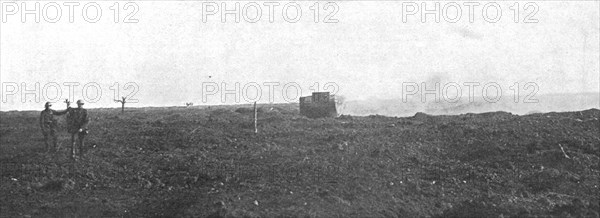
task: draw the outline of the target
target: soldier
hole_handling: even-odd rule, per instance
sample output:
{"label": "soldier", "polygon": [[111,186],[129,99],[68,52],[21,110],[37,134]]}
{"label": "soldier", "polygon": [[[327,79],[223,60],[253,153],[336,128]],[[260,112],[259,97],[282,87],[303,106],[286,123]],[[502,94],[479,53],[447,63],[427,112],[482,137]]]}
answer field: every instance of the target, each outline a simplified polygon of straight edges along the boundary
{"label": "soldier", "polygon": [[87,127],[89,120],[87,114],[87,110],[83,108],[84,102],[81,100],[77,100],[77,108],[68,108],[67,119],[68,131],[71,135],[71,152],[72,158],[75,158],[75,135],[79,136],[77,141],[79,153],[82,154],[84,143],[84,137],[88,132]]}
{"label": "soldier", "polygon": [[52,145],[53,145],[52,149],[56,150],[58,149],[57,142],[56,130],[57,126],[57,122],[53,115],[61,115],[65,114],[69,110],[60,111],[56,111],[51,108],[52,104],[49,102],[45,102],[45,110],[42,111],[40,115],[40,125],[42,132],[44,136],[44,140],[47,152],[50,151],[50,146],[48,141],[52,139]]}

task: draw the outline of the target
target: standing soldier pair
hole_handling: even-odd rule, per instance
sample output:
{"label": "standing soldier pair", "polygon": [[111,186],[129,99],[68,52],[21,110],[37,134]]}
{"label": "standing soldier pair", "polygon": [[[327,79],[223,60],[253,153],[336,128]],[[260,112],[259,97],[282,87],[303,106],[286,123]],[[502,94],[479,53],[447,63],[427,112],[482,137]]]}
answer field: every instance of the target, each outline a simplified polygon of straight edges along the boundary
{"label": "standing soldier pair", "polygon": [[84,102],[81,100],[77,100],[77,108],[71,108],[68,101],[66,101],[67,105],[67,109],[63,111],[57,111],[50,109],[52,103],[46,102],[45,109],[41,114],[40,119],[40,125],[43,133],[47,151],[51,149],[49,149],[48,139],[52,140],[54,150],[57,150],[57,140],[56,133],[57,123],[53,116],[67,114],[67,130],[71,135],[71,156],[75,159],[75,145],[76,147],[75,135],[77,135],[77,146],[80,154],[81,154],[84,146],[84,139],[88,132],[87,127],[89,120],[87,114],[87,110],[83,108]]}

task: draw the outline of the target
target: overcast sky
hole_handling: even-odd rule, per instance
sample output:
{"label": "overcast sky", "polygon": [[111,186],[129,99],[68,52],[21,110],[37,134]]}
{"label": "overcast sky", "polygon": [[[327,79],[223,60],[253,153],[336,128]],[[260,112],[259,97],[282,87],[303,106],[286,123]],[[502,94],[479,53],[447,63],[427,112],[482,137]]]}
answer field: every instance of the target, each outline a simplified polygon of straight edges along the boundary
{"label": "overcast sky", "polygon": [[[62,99],[69,97],[66,82],[80,82],[74,89],[74,100],[82,98],[82,86],[87,83],[99,84],[102,94],[86,105],[90,107],[119,107],[114,101],[115,82],[119,84],[120,96],[128,94],[132,89],[124,90],[125,83],[135,83],[139,88],[133,97],[140,101],[133,106],[181,106],[186,102],[193,102],[197,105],[222,103],[220,92],[210,96],[202,103],[202,83],[217,84],[219,89],[233,89],[236,82],[243,86],[255,81],[263,91],[261,102],[269,102],[267,81],[281,84],[274,87],[275,102],[284,102],[282,95],[283,85],[292,82],[299,84],[303,95],[309,95],[317,82],[321,91],[328,81],[337,84],[336,94],[352,99],[401,97],[403,82],[434,82],[462,84],[466,82],[498,83],[506,93],[514,83],[536,82],[539,94],[554,93],[600,92],[599,1],[554,2],[536,2],[537,6],[524,9],[525,2],[519,2],[519,22],[514,22],[514,10],[508,8],[516,2],[500,2],[502,17],[495,23],[485,21],[481,10],[483,3],[474,9],[474,22],[468,22],[468,8],[461,1],[462,17],[456,24],[441,18],[438,24],[432,14],[422,23],[419,12],[403,21],[402,2],[368,1],[336,2],[339,10],[332,16],[338,23],[324,23],[323,18],[335,8],[322,9],[326,2],[320,2],[320,22],[314,23],[314,11],[308,8],[316,2],[300,2],[302,17],[295,23],[285,21],[281,10],[286,1],[274,8],[274,23],[269,22],[268,8],[261,1],[262,15],[260,21],[251,24],[242,17],[237,24],[231,14],[223,24],[218,12],[203,22],[202,2],[136,1],[139,10],[133,17],[138,23],[123,23],[123,19],[135,8],[122,9],[126,2],[120,2],[119,24],[113,21],[114,11],[108,8],[115,2],[100,2],[103,17],[95,23],[86,22],[80,12],[84,2],[75,9],[73,24],[68,21],[68,8],[60,2],[62,17],[57,23],[50,23],[41,18],[39,23],[34,22],[34,15],[28,15],[25,23],[21,22],[20,11],[14,16],[3,12],[13,8],[4,5],[0,30],[0,79],[3,85],[1,110],[41,109],[46,100],[42,94],[39,103],[31,94],[23,101],[21,82],[33,89],[37,81],[42,88],[53,81],[61,85]],[[535,9],[539,10],[529,17],[538,23],[523,23],[524,18]],[[55,99],[54,87],[49,87],[48,96]],[[288,97],[295,97],[294,89],[288,89]],[[49,7],[49,18],[54,17],[54,8]],[[494,8],[488,10],[488,17],[494,17]],[[231,104],[235,96],[227,95],[227,102]],[[13,84],[18,84],[17,94],[13,95]],[[455,17],[451,7],[445,15]],[[293,18],[295,13],[292,7],[287,15]],[[234,2],[227,2],[226,7],[234,8]],[[88,9],[88,16],[94,17],[93,9]],[[255,16],[250,6],[248,18]],[[55,104],[56,109],[64,108],[63,104]],[[251,2],[239,2],[242,8]],[[440,2],[442,8],[449,2]],[[40,2],[42,7],[50,2]],[[33,1],[26,6],[33,8]],[[430,1],[427,6],[435,7]]]}

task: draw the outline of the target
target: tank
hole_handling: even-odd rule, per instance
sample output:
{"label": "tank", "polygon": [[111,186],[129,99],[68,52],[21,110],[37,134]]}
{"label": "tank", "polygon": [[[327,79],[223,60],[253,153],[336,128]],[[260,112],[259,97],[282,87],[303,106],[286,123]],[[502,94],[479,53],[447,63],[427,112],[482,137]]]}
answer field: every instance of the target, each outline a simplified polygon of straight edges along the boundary
{"label": "tank", "polygon": [[328,92],[313,92],[311,96],[300,97],[299,101],[300,103],[300,114],[312,118],[333,117],[337,117],[337,112],[336,108],[335,97]]}

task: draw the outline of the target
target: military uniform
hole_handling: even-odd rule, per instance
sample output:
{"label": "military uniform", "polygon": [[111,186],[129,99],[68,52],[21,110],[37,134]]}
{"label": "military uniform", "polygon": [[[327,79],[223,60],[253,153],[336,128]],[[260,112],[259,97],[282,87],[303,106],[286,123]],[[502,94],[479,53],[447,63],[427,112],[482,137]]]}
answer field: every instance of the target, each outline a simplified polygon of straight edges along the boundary
{"label": "military uniform", "polygon": [[[69,108],[67,112],[67,129],[71,136],[71,154],[74,158],[75,154],[75,135],[77,135],[78,139],[77,141],[79,153],[81,154],[83,149],[85,136],[87,133],[87,124],[89,123],[89,119],[87,114],[87,110],[81,107],[76,108]],[[77,101],[78,105],[83,105],[83,101]]]}
{"label": "military uniform", "polygon": [[67,125],[68,125],[67,129],[69,133],[74,134],[79,132],[79,129],[83,129],[83,130],[87,129],[87,125],[89,121],[87,113],[87,110],[82,108],[69,108],[67,116]]}
{"label": "military uniform", "polygon": [[49,140],[52,140],[53,149],[57,149],[58,148],[57,143],[56,129],[58,125],[57,124],[57,120],[53,117],[56,115],[62,115],[68,112],[66,111],[68,110],[62,111],[56,111],[49,108],[49,104],[47,103],[46,109],[41,112],[40,117],[40,125],[42,132],[44,136],[44,141],[46,146],[46,150],[49,150],[50,148],[49,144]]}

